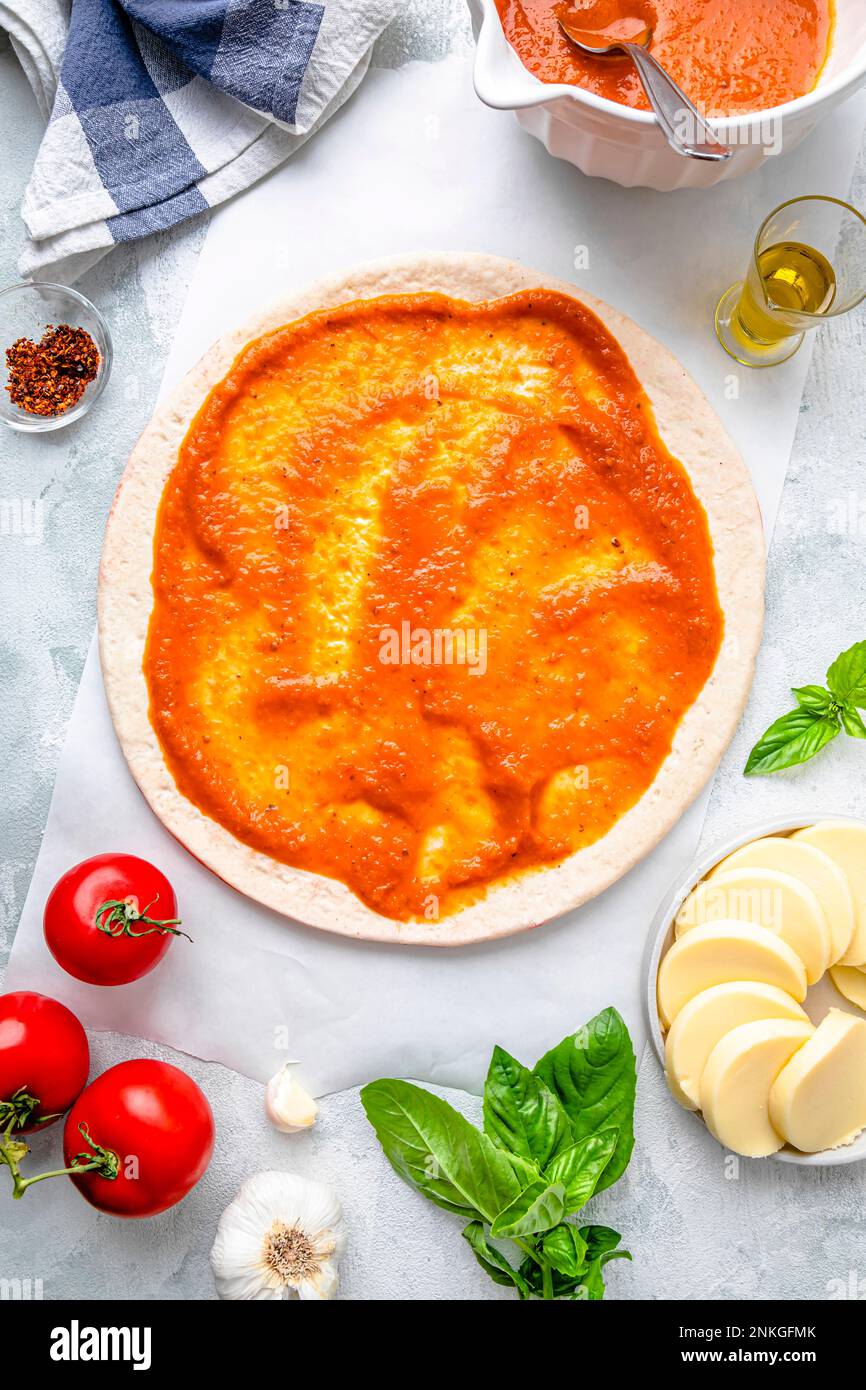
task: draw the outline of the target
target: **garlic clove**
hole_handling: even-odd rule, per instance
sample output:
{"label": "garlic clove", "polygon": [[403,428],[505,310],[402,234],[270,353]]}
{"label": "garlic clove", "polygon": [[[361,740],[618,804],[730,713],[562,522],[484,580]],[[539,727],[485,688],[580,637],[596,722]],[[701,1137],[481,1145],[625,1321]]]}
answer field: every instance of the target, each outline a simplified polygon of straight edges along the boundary
{"label": "garlic clove", "polygon": [[267,1084],[265,1095],[265,1110],[270,1121],[280,1132],[295,1133],[309,1128],[313,1125],[318,1114],[318,1107],[312,1096],[298,1083],[293,1074],[291,1063],[285,1063]]}

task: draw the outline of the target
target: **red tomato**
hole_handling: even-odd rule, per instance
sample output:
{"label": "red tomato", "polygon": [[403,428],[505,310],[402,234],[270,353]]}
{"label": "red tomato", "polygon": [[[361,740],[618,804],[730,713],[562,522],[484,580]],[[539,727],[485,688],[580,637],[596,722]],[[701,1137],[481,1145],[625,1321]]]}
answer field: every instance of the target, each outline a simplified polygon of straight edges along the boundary
{"label": "red tomato", "polygon": [[84,861],[65,873],[49,895],[44,912],[44,935],[50,951],[62,968],[77,979],[96,985],[118,985],[134,981],[152,970],[169,949],[178,924],[176,895],[166,877],[149,862],[129,854],[103,854]]}
{"label": "red tomato", "polygon": [[[112,1179],[95,1170],[70,1178],[93,1207],[122,1217],[152,1216],[178,1203],[203,1176],[211,1157],[214,1141],[214,1123],[209,1103],[194,1081],[174,1065],[151,1060],[140,1059],[117,1064],[98,1077],[85,1089],[70,1112],[64,1129],[64,1152],[66,1165],[95,1158],[94,1146],[107,1152],[118,1173]],[[90,1144],[78,1127],[83,1126]]]}
{"label": "red tomato", "polygon": [[[26,1123],[13,1126],[12,1135],[42,1128],[67,1111],[86,1083],[89,1070],[89,1047],[82,1024],[69,1009],[57,1001],[34,992],[16,992],[0,995],[0,1127],[5,1130],[13,1114],[27,1113]],[[26,1094],[39,1102],[33,1110],[23,1098]],[[43,1121],[44,1116],[52,1116],[51,1121]]]}

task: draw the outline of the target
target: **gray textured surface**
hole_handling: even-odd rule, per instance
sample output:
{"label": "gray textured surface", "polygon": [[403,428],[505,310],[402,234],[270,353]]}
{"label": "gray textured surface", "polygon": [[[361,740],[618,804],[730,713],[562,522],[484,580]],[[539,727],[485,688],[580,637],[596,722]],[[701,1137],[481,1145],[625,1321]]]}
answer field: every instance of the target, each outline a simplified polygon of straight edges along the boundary
{"label": "gray textured surface", "polygon": [[[42,439],[0,434],[0,498],[43,499],[46,530],[41,546],[14,535],[0,535],[0,665],[3,767],[0,965],[5,959],[34,864],[64,732],[93,625],[96,570],[104,516],[129,446],[152,409],[166,353],[205,227],[199,221],[172,235],[117,250],[80,283],[111,320],[117,353],[113,379],[93,419]],[[459,1222],[416,1198],[389,1171],[370,1136],[354,1092],[328,1098],[314,1133],[298,1137],[278,1136],[263,1119],[261,1087],[218,1067],[179,1058],[212,1098],[219,1128],[218,1154],[204,1182],[181,1207],[150,1222],[122,1223],[95,1215],[65,1183],[44,1184],[21,1203],[0,1205],[0,1276],[42,1278],[46,1297],[213,1297],[207,1255],[218,1214],[250,1171],[269,1166],[293,1167],[332,1180],[342,1195],[350,1235],[342,1288],[343,1297],[463,1299],[509,1297],[483,1277],[459,1236]],[[623,1232],[636,1261],[610,1269],[610,1294],[626,1298],[823,1298],[862,1267],[862,1166],[818,1172],[727,1159],[696,1122],[671,1105],[654,1060],[641,1073],[636,1154],[627,1179],[597,1202],[597,1213]],[[724,835],[743,818],[742,762],[755,735],[782,709],[787,685],[819,679],[839,648],[866,634],[863,558],[866,539],[866,419],[862,399],[865,333],[862,313],[824,331],[816,347],[771,556],[766,637],[749,711],[715,783],[705,835],[707,843]],[[866,812],[866,749],[840,741],[803,772],[749,784],[749,817],[801,804]],[[41,131],[36,107],[10,53],[0,48],[3,166],[0,284],[13,280],[18,238],[18,205]],[[468,35],[461,0],[413,0],[377,46],[376,62],[393,66],[411,57],[437,58]],[[93,1040],[96,1069],[134,1053],[174,1057],[167,1050],[104,1035]],[[36,1158],[55,1157],[56,1135],[39,1136]],[[866,168],[860,161],[853,201],[866,203]],[[840,533],[837,513],[847,509],[854,521]],[[470,1114],[475,1100],[451,1095]]]}

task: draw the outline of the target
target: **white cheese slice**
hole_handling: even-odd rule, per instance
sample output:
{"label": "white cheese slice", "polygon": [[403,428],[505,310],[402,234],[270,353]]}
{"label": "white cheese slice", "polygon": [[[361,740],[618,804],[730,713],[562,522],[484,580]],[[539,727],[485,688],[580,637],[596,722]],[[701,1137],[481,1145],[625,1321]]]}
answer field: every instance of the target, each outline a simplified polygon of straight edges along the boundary
{"label": "white cheese slice", "polygon": [[854,902],[855,926],[849,947],[840,959],[844,965],[860,965],[866,963],[866,824],[848,821],[824,821],[795,832],[791,838],[797,842],[803,842],[821,850],[831,858],[846,875]]}
{"label": "white cheese slice", "polygon": [[850,946],[855,924],[854,904],[846,875],[824,851],[802,840],[780,836],[769,836],[754,840],[736,850],[718,865],[708,876],[710,880],[733,869],[752,868],[770,869],[789,874],[810,888],[819,900],[828,921],[831,939],[830,965],[840,960]]}
{"label": "white cheese slice", "polygon": [[810,1023],[781,1019],[765,1019],[743,1024],[728,1032],[716,1045],[706,1063],[700,1086],[701,1109],[708,1128],[727,1149],[748,1157],[765,1157],[779,1150],[786,1141],[772,1124],[769,1108],[770,1091],[778,1075],[790,1060],[812,1037],[815,1031]]}
{"label": "white cheese slice", "polygon": [[796,878],[776,870],[745,867],[717,873],[700,883],[685,901],[676,919],[675,930],[678,939],[697,925],[720,920],[747,921],[766,928],[781,937],[798,955],[806,967],[807,983],[814,984],[825,972],[830,960],[831,939],[828,921],[815,893]]}
{"label": "white cheese slice", "polygon": [[715,985],[696,995],[677,1014],[666,1039],[666,1074],[669,1086],[676,1100],[686,1108],[694,1110],[700,1108],[700,1081],[709,1056],[717,1044],[726,1033],[743,1024],[771,1018],[808,1022],[807,1015],[793,997],[775,986],[757,982],[734,981]]}
{"label": "white cheese slice", "polygon": [[834,985],[842,995],[860,1008],[866,1011],[866,973],[859,967],[838,965],[830,968],[830,975]]}
{"label": "white cheese slice", "polygon": [[770,1116],[773,1126],[797,1149],[809,1153],[835,1148],[851,1142],[866,1125],[866,1020],[836,1009],[830,1009],[815,1031],[813,1036],[787,1064],[775,1080],[770,1095]]}
{"label": "white cheese slice", "polygon": [[774,985],[792,995],[797,1002],[803,1002],[807,988],[805,969],[802,960],[782,938],[760,926],[739,921],[724,921],[694,928],[673,944],[662,960],[658,975],[657,994],[660,1019],[664,1028],[668,1028],[686,1003],[703,990],[717,984],[733,981],[756,981]]}

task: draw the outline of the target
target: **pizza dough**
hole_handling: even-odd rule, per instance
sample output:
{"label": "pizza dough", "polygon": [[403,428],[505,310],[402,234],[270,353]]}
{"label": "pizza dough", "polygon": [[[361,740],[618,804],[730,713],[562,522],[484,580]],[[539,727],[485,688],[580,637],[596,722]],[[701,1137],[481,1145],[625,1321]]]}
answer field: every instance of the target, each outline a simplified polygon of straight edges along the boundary
{"label": "pizza dough", "polygon": [[[710,776],[735,727],[748,693],[762,624],[764,547],[757,505],[744,464],[701,392],[671,355],[624,316],[566,285],[497,258],[469,255],[399,259],[372,265],[294,296],[218,342],[157,413],[135,448],[120,484],[108,524],[100,577],[100,651],[110,709],[126,758],[140,788],[161,820],[195,856],[241,892],[301,922],[351,936],[408,944],[455,945],[493,938],[534,926],[586,901],[627,871],[663,837]],[[705,510],[714,551],[716,587],[724,621],[724,637],[716,664],[700,695],[679,724],[671,750],[649,790],[602,838],[556,865],[494,882],[479,900],[441,921],[394,921],[370,910],[341,882],[283,864],[241,842],[179,793],[148,716],[148,691],[141,671],[152,601],[153,531],[163,489],[193,416],[247,342],[312,311],[385,294],[438,292],[469,301],[488,300],[542,285],[587,303],[618,340],[651,402],[662,441],[688,473],[695,494]]]}

